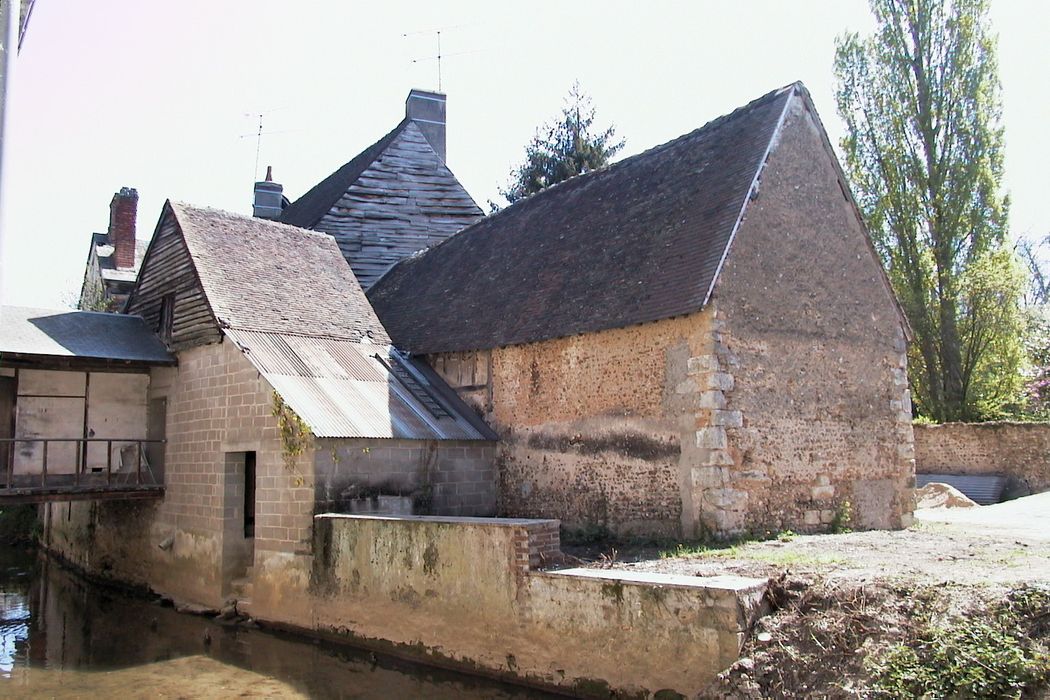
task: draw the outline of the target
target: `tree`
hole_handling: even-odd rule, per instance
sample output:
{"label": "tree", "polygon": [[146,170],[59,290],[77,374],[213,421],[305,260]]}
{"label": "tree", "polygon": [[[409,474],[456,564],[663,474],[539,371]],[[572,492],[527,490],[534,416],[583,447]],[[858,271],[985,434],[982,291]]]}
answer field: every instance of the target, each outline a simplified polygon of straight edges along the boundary
{"label": "tree", "polygon": [[995,41],[987,23],[987,0],[869,0],[878,28],[871,38],[847,33],[836,41],[837,106],[848,130],[842,142],[848,175],[869,229],[915,334],[910,354],[910,378],[917,411],[938,421],[983,418],[1011,400],[1007,395],[1019,381],[1021,326],[1017,261],[1005,247],[1008,201],[1001,192],[1003,133]]}
{"label": "tree", "polygon": [[531,142],[527,145],[524,162],[512,170],[508,186],[499,193],[511,204],[568,178],[603,167],[624,147],[624,140],[615,140],[615,130],[613,126],[597,133],[592,132],[596,113],[589,97],[582,92],[577,81],[570,90],[560,117],[538,129]]}
{"label": "tree", "polygon": [[1025,297],[1025,308],[1027,316],[1027,327],[1024,341],[1028,364],[1026,371],[1024,397],[1024,417],[1050,421],[1050,276],[1043,263],[1050,248],[1050,234],[1037,241],[1021,240],[1018,245],[1019,254],[1029,272],[1029,285]]}

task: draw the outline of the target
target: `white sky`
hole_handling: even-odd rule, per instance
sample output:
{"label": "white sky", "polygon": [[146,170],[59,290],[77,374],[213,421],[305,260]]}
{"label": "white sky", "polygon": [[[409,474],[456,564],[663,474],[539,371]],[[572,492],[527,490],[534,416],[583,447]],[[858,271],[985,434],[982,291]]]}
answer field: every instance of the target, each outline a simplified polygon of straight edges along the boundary
{"label": "white sky", "polygon": [[[250,214],[259,111],[265,117],[260,172],[269,163],[292,200],[390,130],[401,118],[409,88],[436,89],[435,29],[442,29],[443,89],[448,95],[448,159],[450,167],[481,206],[494,198],[536,127],[557,114],[574,79],[593,97],[600,122],[612,122],[627,142],[622,158],[673,138],[795,79],[806,83],[834,143],[842,134],[834,103],[832,65],[835,36],[848,29],[869,32],[873,25],[865,0],[712,2],[384,2],[233,0],[93,0],[38,0],[14,76],[5,170],[4,250],[0,276],[4,304],[62,307],[78,294],[91,232],[106,230],[110,196],[123,185],[140,192],[138,236],[149,239],[166,197]],[[1050,234],[1047,122],[1050,114],[1046,75],[1050,65],[1050,2],[994,0],[991,19],[998,34],[1007,133],[1006,186],[1012,197],[1011,228],[1015,234]]]}

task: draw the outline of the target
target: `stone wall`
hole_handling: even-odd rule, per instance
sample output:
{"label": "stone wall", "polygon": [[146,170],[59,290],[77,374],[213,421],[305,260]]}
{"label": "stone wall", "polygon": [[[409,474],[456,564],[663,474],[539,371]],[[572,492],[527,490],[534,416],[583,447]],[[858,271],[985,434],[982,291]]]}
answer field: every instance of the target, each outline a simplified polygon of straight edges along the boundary
{"label": "stone wall", "polygon": [[855,528],[896,528],[909,523],[912,509],[913,451],[904,333],[891,293],[852,204],[846,197],[816,120],[798,98],[790,105],[779,140],[762,172],[759,194],[748,206],[715,289],[715,353],[705,360],[726,410],[720,427],[715,420],[701,440],[710,447],[709,466],[696,470],[698,518],[718,533],[752,528],[818,530],[838,519]]}
{"label": "stone wall", "polygon": [[942,473],[966,475],[1004,475],[1019,480],[1033,493],[1050,491],[1050,424],[1044,423],[991,422],[987,423],[952,423],[940,425],[915,425],[916,471],[920,473]]}
{"label": "stone wall", "polygon": [[568,691],[583,696],[609,697],[611,693],[643,697],[667,688],[691,697],[738,657],[743,635],[762,610],[765,581],[730,576],[709,578],[636,574],[626,571],[574,570],[539,572],[537,566],[557,550],[557,521],[422,517],[378,517],[323,515],[316,517],[314,559],[281,569],[272,567],[259,581],[252,613],[267,622],[306,628],[390,653]]}
{"label": "stone wall", "polygon": [[695,522],[684,519],[682,503],[689,491],[689,468],[696,456],[697,409],[707,398],[707,389],[695,382],[695,357],[709,355],[712,338],[708,313],[704,312],[660,322],[480,352],[438,355],[428,358],[432,366],[498,431],[499,513],[511,516],[559,518],[568,529],[599,526],[620,534],[676,535],[694,532]]}
{"label": "stone wall", "polygon": [[914,453],[903,326],[896,303],[860,220],[839,179],[832,151],[801,98],[792,101],[782,132],[763,170],[758,194],[747,207],[708,307],[698,313],[636,326],[477,352],[434,355],[427,360],[499,432],[499,508],[505,515],[560,518],[568,528],[600,524],[619,534],[656,534],[692,537],[790,529],[816,532],[837,523],[857,528],[896,528],[911,522]]}
{"label": "stone wall", "polygon": [[495,444],[487,441],[435,441],[388,439],[322,439],[315,443],[316,512],[348,512],[348,501],[382,495],[404,496],[411,499],[414,514],[492,516],[496,510]]}

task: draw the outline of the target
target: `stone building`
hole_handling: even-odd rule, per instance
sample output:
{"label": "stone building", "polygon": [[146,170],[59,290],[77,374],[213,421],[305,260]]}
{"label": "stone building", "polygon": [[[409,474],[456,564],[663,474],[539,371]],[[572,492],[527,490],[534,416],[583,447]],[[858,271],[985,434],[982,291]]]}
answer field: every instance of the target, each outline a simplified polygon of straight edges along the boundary
{"label": "stone building", "polygon": [[45,544],[91,571],[153,588],[176,598],[214,606],[233,595],[247,609],[252,593],[265,599],[277,595],[286,581],[281,572],[308,573],[315,512],[376,511],[478,516],[495,514],[494,435],[427,366],[395,351],[332,237],[273,222],[168,202],[164,208],[125,309],[141,318],[177,359],[177,367],[152,367],[142,383],[153,439],[164,439],[163,463],[155,466],[163,481],[163,499],[145,504],[73,503],[48,505],[45,516]]}
{"label": "stone building", "polygon": [[146,242],[136,240],[136,226],[138,194],[134,188],[122,187],[113,197],[110,204],[110,221],[106,233],[93,233],[78,303],[78,309],[93,311],[119,311],[134,284],[146,247]]}
{"label": "stone building", "polygon": [[[334,237],[362,287],[366,289],[398,260],[442,241],[483,216],[480,209],[446,165],[446,98],[445,94],[413,89],[406,100],[405,118],[389,133],[328,176],[282,211],[280,222],[328,233]],[[264,197],[274,198],[273,183],[257,183],[257,199],[260,184],[264,185]]]}
{"label": "stone building", "polygon": [[617,532],[691,536],[785,529],[813,531],[839,521],[858,528],[898,528],[910,522],[914,461],[905,351],[908,330],[806,88],[795,84],[773,92],[691,133],[596,172],[570,179],[483,220],[443,244],[400,262],[369,290],[368,297],[397,347],[426,360],[499,432],[499,511],[508,515],[561,518],[566,526],[602,526]]}

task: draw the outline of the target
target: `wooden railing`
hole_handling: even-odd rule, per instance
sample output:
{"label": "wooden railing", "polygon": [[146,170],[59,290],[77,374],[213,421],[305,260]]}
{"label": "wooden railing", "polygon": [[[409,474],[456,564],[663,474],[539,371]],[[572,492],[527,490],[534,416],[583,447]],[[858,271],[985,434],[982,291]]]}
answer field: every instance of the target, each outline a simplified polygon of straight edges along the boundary
{"label": "wooden railing", "polygon": [[[164,440],[105,438],[0,438],[0,447],[7,447],[4,485],[0,489],[0,496],[15,489],[20,492],[37,491],[59,491],[66,489],[72,492],[86,487],[90,490],[116,490],[145,487],[162,487],[146,456],[144,445],[164,444]],[[49,462],[53,457],[52,446],[71,444],[75,445],[73,471],[64,469],[56,473]],[[42,446],[38,472],[35,468],[37,464],[22,465],[19,473],[15,473],[16,452],[20,444]],[[91,443],[104,444],[106,449],[105,470],[88,466],[89,447]],[[114,445],[118,446],[117,470],[114,470]],[[27,465],[31,471],[25,472]]]}

